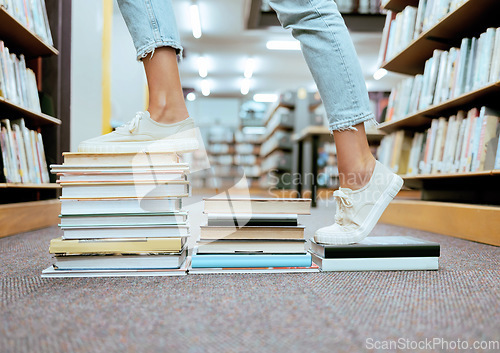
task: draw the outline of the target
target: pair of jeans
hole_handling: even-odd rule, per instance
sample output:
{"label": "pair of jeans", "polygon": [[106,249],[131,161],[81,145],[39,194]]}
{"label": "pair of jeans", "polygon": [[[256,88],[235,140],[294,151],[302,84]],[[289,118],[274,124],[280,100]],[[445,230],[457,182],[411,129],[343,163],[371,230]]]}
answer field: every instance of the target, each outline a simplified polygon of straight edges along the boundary
{"label": "pair of jeans", "polygon": [[[271,0],[270,5],[277,12],[279,20],[283,27],[292,31],[292,35],[301,43],[302,52],[314,79],[326,110],[330,131],[356,130],[353,125],[368,121],[377,124],[371,110],[367,91],[362,72],[353,43],[337,6],[333,0]],[[117,0],[137,51],[137,59],[139,60],[154,52],[155,48],[166,46],[173,47],[181,55],[183,50],[177,28],[171,0]]]}

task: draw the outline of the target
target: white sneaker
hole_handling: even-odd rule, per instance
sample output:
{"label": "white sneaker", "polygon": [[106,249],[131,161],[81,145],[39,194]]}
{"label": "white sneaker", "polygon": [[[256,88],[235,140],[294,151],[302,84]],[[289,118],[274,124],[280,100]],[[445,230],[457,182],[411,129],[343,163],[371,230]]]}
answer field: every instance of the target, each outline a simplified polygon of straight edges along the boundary
{"label": "white sneaker", "polygon": [[333,193],[337,205],[334,224],[317,230],[314,238],[317,243],[336,245],[357,243],[364,239],[372,230],[386,208],[402,187],[403,183],[403,179],[388,168],[376,160],[376,164],[372,175],[369,182],[359,190],[352,190],[348,188],[340,188]]}
{"label": "white sneaker", "polygon": [[165,124],[159,123],[151,119],[149,112],[137,112],[134,119],[110,133],[81,142],[78,147],[79,152],[95,153],[108,152],[127,152],[131,153],[144,151],[153,152],[187,152],[196,150],[200,147],[197,138],[196,127],[191,117],[182,121],[171,124]]}

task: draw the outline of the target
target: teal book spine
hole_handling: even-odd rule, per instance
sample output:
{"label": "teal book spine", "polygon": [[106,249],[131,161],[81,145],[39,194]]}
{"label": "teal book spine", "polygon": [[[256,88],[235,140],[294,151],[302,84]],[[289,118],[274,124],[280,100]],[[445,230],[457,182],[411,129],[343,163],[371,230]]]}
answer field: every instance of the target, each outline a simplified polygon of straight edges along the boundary
{"label": "teal book spine", "polygon": [[211,255],[197,255],[197,254],[192,257],[191,267],[196,268],[244,268],[267,267],[310,267],[312,264],[312,259],[310,254],[290,255],[255,255],[244,254]]}

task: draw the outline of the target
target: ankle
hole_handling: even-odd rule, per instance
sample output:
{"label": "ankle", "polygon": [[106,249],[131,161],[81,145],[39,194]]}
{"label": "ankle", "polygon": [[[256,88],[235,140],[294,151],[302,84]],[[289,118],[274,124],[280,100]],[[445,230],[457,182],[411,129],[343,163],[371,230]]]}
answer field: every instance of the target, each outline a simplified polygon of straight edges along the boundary
{"label": "ankle", "polygon": [[350,164],[349,168],[339,168],[339,174],[340,186],[344,188],[349,188],[352,190],[356,190],[361,188],[365,186],[370,180],[372,175],[375,168],[376,161],[374,157],[370,156],[369,158],[363,159],[359,161],[360,162],[355,165]]}
{"label": "ankle", "polygon": [[150,112],[151,119],[159,123],[166,124],[171,124],[179,122],[184,120],[189,117],[188,111],[185,107],[177,108],[173,108],[165,106],[163,107],[157,107],[151,106],[148,108],[149,114]]}

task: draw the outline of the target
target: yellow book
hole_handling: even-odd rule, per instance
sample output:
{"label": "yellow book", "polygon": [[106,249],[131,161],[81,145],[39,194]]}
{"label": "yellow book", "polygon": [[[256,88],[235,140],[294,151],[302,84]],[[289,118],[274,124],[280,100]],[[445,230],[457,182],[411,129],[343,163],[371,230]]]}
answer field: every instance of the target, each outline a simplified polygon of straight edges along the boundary
{"label": "yellow book", "polygon": [[170,238],[155,238],[105,239],[68,240],[61,238],[51,239],[49,252],[53,254],[75,255],[84,254],[142,254],[175,252],[179,252],[183,247],[186,241],[186,237]]}

